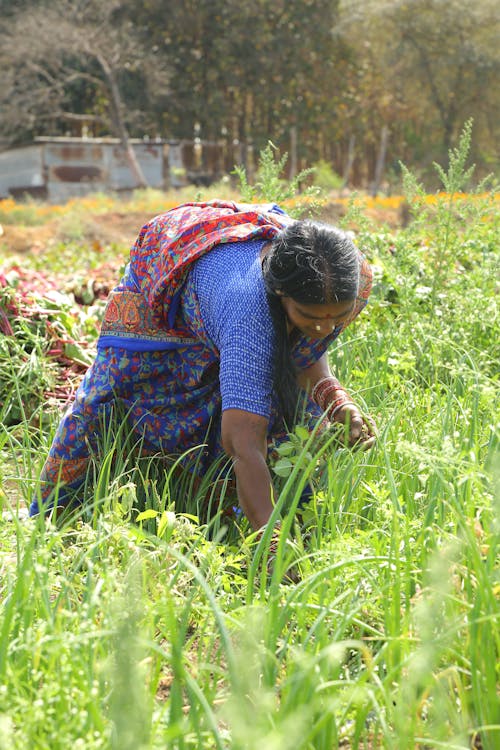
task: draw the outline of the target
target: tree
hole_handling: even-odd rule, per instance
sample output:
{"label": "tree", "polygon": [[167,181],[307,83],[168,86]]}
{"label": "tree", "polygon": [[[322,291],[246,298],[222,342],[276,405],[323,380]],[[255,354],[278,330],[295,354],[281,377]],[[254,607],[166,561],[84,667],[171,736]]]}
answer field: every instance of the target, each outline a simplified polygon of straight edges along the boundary
{"label": "tree", "polygon": [[[4,73],[0,105],[3,113],[1,131],[14,140],[19,132],[32,131],[38,135],[64,121],[81,118],[93,123],[97,128],[118,136],[138,186],[146,186],[146,181],[130,144],[129,129],[148,126],[148,99],[159,95],[164,97],[168,81],[165,64],[135,31],[132,23],[122,13],[120,0],[51,0],[27,11],[22,9],[5,23],[1,55]],[[141,108],[141,98],[146,106]]]}
{"label": "tree", "polygon": [[[494,150],[500,119],[500,100],[496,93],[500,62],[498,39],[498,6],[495,0],[423,0],[345,0],[342,4],[342,23],[345,36],[352,38],[354,33],[364,41],[357,48],[359,59],[358,70],[365,69],[358,82],[363,89],[370,78],[371,102],[375,101],[380,123],[390,126],[392,147],[396,158],[424,164],[436,160],[446,161],[448,152],[466,120],[474,116],[475,143],[483,143],[483,157]],[[378,85],[373,85],[374,79],[378,79]]]}
{"label": "tree", "polygon": [[[295,151],[289,162],[299,169],[321,158],[347,176],[352,163],[351,184],[364,185],[374,182],[387,149],[387,162],[397,166],[398,159],[423,169],[433,161],[442,161],[465,121],[474,116],[473,156],[481,173],[492,169],[500,119],[498,84],[500,46],[497,42],[497,0],[309,0],[253,0],[252,4],[235,0],[57,0],[5,0],[0,23],[0,112],[0,134],[18,142],[32,135],[61,134],[71,122],[91,122],[94,134],[116,134],[133,162],[128,134],[203,139],[226,142],[228,163],[244,155],[243,143],[252,144],[257,152],[271,140],[283,151]],[[135,165],[138,185],[144,182]]]}
{"label": "tree", "polygon": [[126,0],[125,5],[139,26],[148,28],[153,42],[166,57],[172,72],[172,105],[162,114],[163,128],[179,137],[190,136],[196,123],[200,125],[202,136],[218,140],[223,133],[230,141],[253,141],[257,150],[264,147],[270,139],[287,148],[291,129],[295,127],[304,158],[315,158],[336,134],[335,106],[341,89],[342,71],[341,55],[343,42],[331,34],[336,22],[338,0],[296,0],[292,3],[281,0],[255,0],[251,3],[243,3],[239,0],[170,0],[167,7],[163,0],[146,0],[139,9],[136,0]]}

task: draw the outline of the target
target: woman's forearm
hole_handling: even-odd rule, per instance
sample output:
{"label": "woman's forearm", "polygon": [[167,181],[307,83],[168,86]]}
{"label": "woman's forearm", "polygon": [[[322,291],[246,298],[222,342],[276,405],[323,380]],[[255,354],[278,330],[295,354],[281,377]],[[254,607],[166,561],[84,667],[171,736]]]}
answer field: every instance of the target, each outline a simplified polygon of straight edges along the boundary
{"label": "woman's forearm", "polygon": [[310,392],[315,384],[325,377],[329,377],[332,375],[326,353],[310,367],[299,372],[297,379],[299,386]]}
{"label": "woman's forearm", "polygon": [[223,412],[222,417],[222,442],[226,454],[232,458],[234,471],[237,483],[238,499],[242,509],[254,529],[259,529],[269,521],[273,508],[273,491],[271,477],[267,464],[267,440],[268,418],[237,409],[230,409]]}
{"label": "woman's forearm", "polygon": [[239,504],[255,531],[267,523],[273,511],[273,490],[271,476],[265,460],[260,452],[255,451],[244,456],[235,457],[233,466],[236,478]]}

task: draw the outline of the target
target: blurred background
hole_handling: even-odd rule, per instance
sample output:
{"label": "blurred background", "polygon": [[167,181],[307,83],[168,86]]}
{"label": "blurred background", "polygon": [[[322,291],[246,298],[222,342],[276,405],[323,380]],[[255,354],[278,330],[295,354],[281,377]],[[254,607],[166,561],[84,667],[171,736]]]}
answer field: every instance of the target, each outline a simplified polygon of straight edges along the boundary
{"label": "blurred background", "polygon": [[282,153],[288,153],[287,176],[292,177],[305,167],[316,167],[315,183],[328,190],[362,189],[374,194],[400,192],[400,160],[409,166],[430,192],[438,185],[433,163],[446,164],[449,150],[468,118],[475,118],[471,158],[477,164],[476,179],[498,169],[498,141],[500,117],[499,74],[499,8],[497,0],[319,0],[254,0],[250,3],[223,0],[2,0],[0,66],[0,197],[29,194],[53,200],[102,189],[124,190],[136,187],[174,188],[193,183],[206,186],[228,177],[235,163],[243,165],[251,179],[259,151],[271,140]]}

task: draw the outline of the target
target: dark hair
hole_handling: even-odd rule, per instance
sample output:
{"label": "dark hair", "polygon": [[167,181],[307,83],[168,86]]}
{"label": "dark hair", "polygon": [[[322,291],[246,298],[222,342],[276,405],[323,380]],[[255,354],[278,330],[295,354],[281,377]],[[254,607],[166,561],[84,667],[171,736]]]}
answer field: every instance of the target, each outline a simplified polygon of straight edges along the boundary
{"label": "dark hair", "polygon": [[269,251],[262,262],[263,275],[276,337],[274,372],[274,386],[286,424],[290,430],[295,422],[299,392],[287,329],[286,315],[280,300],[284,296],[289,297],[300,304],[326,304],[354,300],[358,294],[360,265],[358,250],[346,233],[335,227],[311,221],[296,221],[284,228],[273,240]]}

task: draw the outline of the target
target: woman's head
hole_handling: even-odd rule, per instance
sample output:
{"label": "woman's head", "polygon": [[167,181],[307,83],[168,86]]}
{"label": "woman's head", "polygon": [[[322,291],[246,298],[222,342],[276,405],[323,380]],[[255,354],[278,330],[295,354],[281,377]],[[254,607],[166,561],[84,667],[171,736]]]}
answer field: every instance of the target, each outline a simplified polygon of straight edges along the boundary
{"label": "woman's head", "polygon": [[359,282],[359,254],[354,244],[346,233],[335,227],[310,221],[298,221],[289,225],[276,236],[264,264],[264,277],[268,291],[289,297],[302,304],[322,304],[352,300],[356,298]]}
{"label": "woman's head", "polygon": [[269,295],[280,297],[287,316],[290,322],[309,336],[324,337],[334,328],[344,322],[352,311],[358,290],[360,265],[358,251],[347,234],[334,227],[309,221],[297,221],[285,228],[274,240],[263,262],[263,276]]}
{"label": "woman's head", "polygon": [[323,338],[347,321],[353,310],[359,287],[360,263],[358,250],[346,233],[334,227],[310,221],[297,221],[289,225],[275,237],[262,262],[263,274],[277,337],[275,368],[275,386],[287,422],[294,422],[291,416],[298,392],[289,342],[287,322],[311,338]]}

